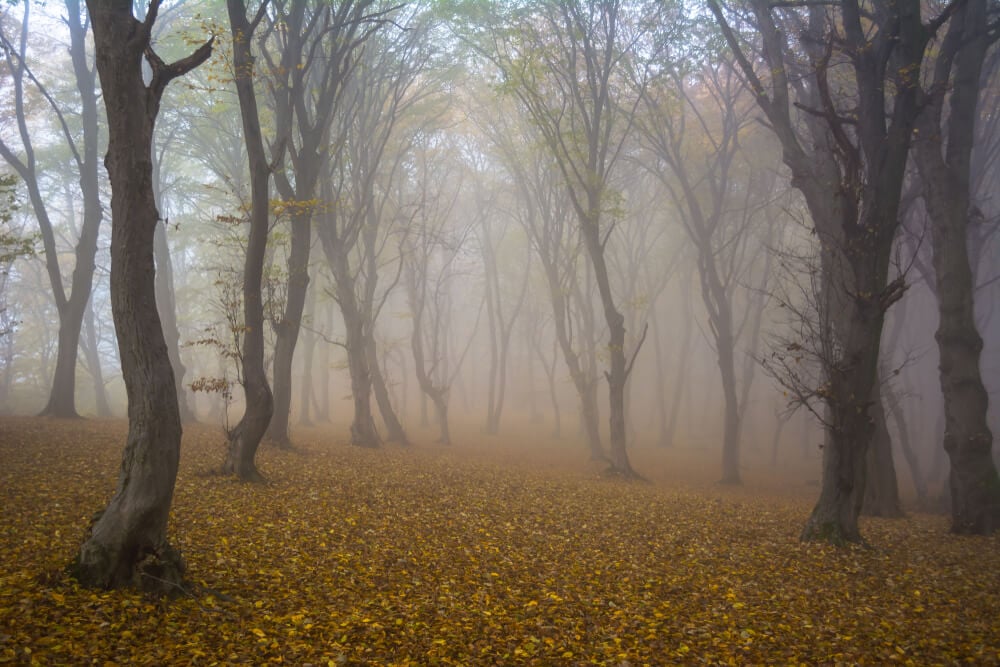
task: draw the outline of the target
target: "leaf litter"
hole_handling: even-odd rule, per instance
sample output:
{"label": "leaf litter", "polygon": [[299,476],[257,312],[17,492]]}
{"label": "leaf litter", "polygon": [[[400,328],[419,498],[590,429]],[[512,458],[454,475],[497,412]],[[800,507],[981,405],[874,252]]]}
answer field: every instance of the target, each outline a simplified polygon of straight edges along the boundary
{"label": "leaf litter", "polygon": [[51,664],[517,665],[810,664],[1000,664],[1000,539],[949,536],[946,517],[915,514],[904,520],[863,519],[862,529],[874,547],[839,549],[797,541],[797,534],[812,501],[794,494],[767,496],[688,484],[628,484],[577,470],[528,465],[437,447],[358,449],[313,430],[290,453],[263,446],[258,459],[269,483],[253,486],[205,473],[221,461],[223,438],[217,427],[186,426],[169,537],[186,558],[190,585],[175,599],[158,599],[131,592],[84,590],[64,573],[88,522],[112,492],[127,425],[120,421],[61,421],[6,417],[0,423],[0,662]]}

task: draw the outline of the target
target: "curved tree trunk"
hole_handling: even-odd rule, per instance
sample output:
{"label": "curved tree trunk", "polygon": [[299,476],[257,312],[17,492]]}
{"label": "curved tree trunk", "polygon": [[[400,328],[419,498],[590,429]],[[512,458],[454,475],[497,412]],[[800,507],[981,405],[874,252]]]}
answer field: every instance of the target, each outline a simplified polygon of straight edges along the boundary
{"label": "curved tree trunk", "polygon": [[[116,494],[92,526],[74,565],[77,576],[84,585],[105,588],[128,586],[163,592],[177,587],[184,572],[183,559],[167,542],[167,524],[179,458],[181,430],[173,372],[156,308],[153,251],[154,235],[159,216],[153,195],[151,148],[155,120],[164,88],[171,79],[182,75],[210,57],[211,41],[186,59],[167,65],[150,55],[150,35],[159,3],[151,2],[144,24],[133,18],[131,0],[87,0],[94,29],[97,64],[108,116],[109,144],[106,162],[112,188],[111,292],[112,307],[128,401],[129,429]],[[154,71],[148,88],[143,80],[144,59]]]}
{"label": "curved tree trunk", "polygon": [[245,411],[240,421],[229,434],[229,444],[221,472],[235,475],[245,481],[258,481],[262,478],[255,464],[256,453],[272,416],[273,398],[264,367],[263,306],[262,288],[269,219],[269,190],[270,168],[265,154],[256,98],[253,85],[254,57],[251,51],[251,42],[260,12],[253,23],[247,20],[245,3],[241,0],[227,0],[233,46],[233,61],[244,136],[249,162],[251,193],[250,228],[245,257],[243,283],[244,337],[242,353],[243,385],[245,397]]}

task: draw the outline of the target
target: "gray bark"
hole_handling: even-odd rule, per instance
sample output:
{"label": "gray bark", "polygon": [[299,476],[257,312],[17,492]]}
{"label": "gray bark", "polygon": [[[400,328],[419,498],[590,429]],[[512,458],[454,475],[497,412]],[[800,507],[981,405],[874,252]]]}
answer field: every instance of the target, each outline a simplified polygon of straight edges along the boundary
{"label": "gray bark", "polygon": [[[954,15],[936,64],[932,103],[923,111],[920,124],[921,140],[916,143],[917,164],[924,186],[924,199],[931,222],[934,271],[939,310],[939,325],[935,335],[940,353],[939,371],[945,411],[944,447],[950,457],[950,477],[952,532],[963,534],[989,534],[1000,526],[1000,481],[992,456],[993,436],[987,422],[988,398],[979,368],[983,342],[976,325],[973,297],[973,279],[967,243],[970,217],[973,209],[970,199],[970,160],[973,147],[982,65],[989,43],[984,26],[987,21],[985,0],[968,0]],[[948,120],[942,126],[942,107],[949,80],[952,87]]]}

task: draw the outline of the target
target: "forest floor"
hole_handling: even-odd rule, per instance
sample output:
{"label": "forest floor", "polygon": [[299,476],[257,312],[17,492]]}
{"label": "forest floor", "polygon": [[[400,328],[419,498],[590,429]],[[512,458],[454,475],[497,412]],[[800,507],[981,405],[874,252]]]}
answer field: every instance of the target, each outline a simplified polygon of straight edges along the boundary
{"label": "forest floor", "polygon": [[712,484],[717,457],[683,449],[635,451],[635,463],[649,483],[605,479],[568,437],[544,451],[527,429],[491,439],[468,432],[450,449],[420,441],[412,448],[355,449],[344,443],[343,431],[299,430],[293,453],[264,446],[257,460],[269,482],[253,486],[208,474],[222,459],[223,439],[219,426],[186,426],[170,536],[186,558],[190,585],[175,599],[82,589],[64,573],[94,512],[103,507],[114,488],[127,425],[121,421],[4,418],[0,420],[0,663],[77,664],[194,664],[283,662],[298,665],[605,665],[851,663],[876,664],[1000,664],[1000,539],[949,536],[946,517],[911,513],[905,520],[862,520],[870,548],[837,549],[796,539],[818,490],[801,481],[790,485],[752,468],[740,489]]}

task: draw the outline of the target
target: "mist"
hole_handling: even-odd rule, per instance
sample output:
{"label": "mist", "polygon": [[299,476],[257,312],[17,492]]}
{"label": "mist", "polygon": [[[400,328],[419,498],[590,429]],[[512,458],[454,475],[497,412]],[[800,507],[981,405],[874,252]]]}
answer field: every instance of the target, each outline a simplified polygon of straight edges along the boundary
{"label": "mist", "polygon": [[[0,10],[0,418],[82,419],[113,431],[130,421],[135,448],[162,428],[208,447],[211,471],[251,482],[282,478],[275,457],[351,447],[572,474],[665,490],[694,487],[711,498],[782,498],[816,505],[801,537],[842,544],[862,542],[857,516],[951,515],[953,532],[990,534],[993,524],[956,483],[960,461],[988,477],[1000,424],[1000,206],[999,55],[993,40],[978,51],[972,107],[945,94],[963,62],[935,69],[939,53],[914,56],[915,83],[871,83],[856,73],[833,9],[788,5],[754,14],[755,3],[571,2],[188,2],[139,3],[123,25],[147,26],[150,42],[135,58],[151,142],[127,139],[127,115],[104,104],[138,94],[101,89],[112,67],[94,30],[114,12],[92,17],[79,2],[13,3]],[[127,172],[112,172],[129,155],[156,219],[117,206]],[[136,258],[131,279],[114,273],[122,257]],[[941,35],[968,18],[964,10],[936,26]],[[942,395],[970,382],[980,393]],[[907,86],[921,89],[924,103],[906,98]],[[129,333],[138,322],[154,335]],[[123,242],[131,228],[147,236]],[[882,97],[871,107],[867,85]]]}

